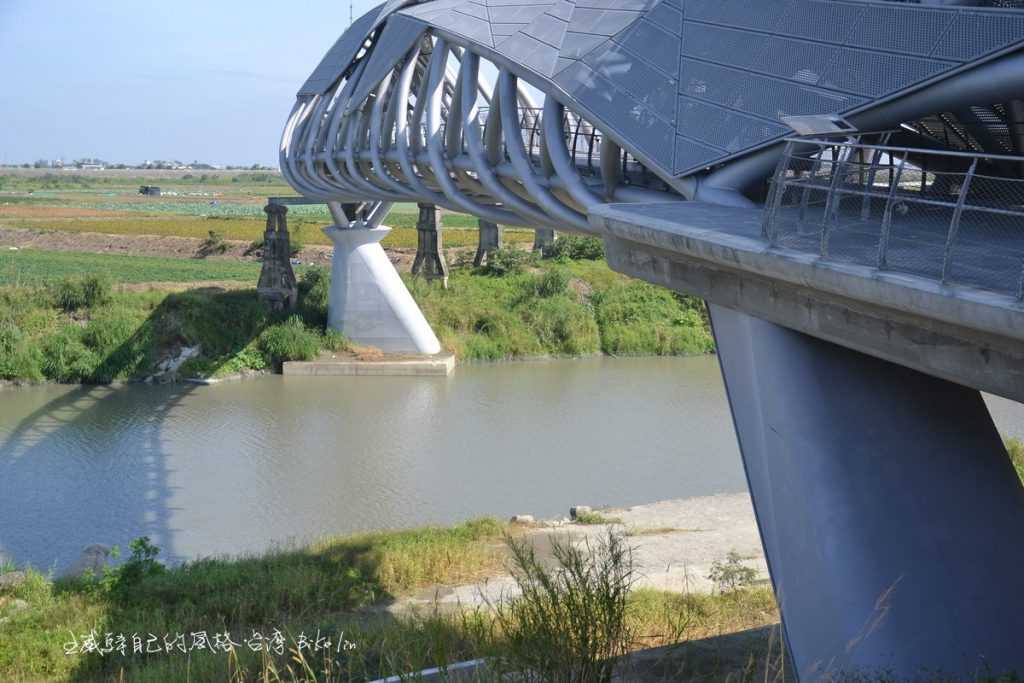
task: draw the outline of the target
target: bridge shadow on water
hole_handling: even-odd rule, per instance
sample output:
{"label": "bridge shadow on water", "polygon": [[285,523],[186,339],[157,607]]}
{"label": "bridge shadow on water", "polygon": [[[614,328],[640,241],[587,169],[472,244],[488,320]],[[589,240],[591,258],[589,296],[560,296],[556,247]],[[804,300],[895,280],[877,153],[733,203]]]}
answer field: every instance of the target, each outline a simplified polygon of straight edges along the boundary
{"label": "bridge shadow on water", "polygon": [[[185,400],[202,386],[193,383],[103,384],[14,389],[4,398],[7,406],[24,397],[0,423],[0,557],[44,571],[62,572],[88,544],[119,545],[124,551],[129,540],[145,535],[163,549],[162,559],[179,560],[174,541],[172,471],[164,433]],[[253,290],[227,291],[217,287],[167,294],[130,337],[103,358],[88,381],[96,381],[149,367],[163,355],[173,354],[194,339],[203,339],[203,371],[212,372],[226,363],[253,341],[265,327],[280,320],[280,316],[261,311]]]}

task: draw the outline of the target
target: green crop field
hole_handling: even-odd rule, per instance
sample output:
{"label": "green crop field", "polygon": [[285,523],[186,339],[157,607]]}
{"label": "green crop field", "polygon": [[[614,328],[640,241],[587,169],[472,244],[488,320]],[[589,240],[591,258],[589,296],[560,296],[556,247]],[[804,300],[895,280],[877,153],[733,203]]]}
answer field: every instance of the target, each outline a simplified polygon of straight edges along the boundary
{"label": "green crop field", "polygon": [[255,284],[261,267],[259,263],[234,261],[151,257],[68,252],[24,250],[0,252],[0,286],[39,285],[92,273],[107,273],[113,280],[126,283],[165,282],[193,282],[227,280],[247,281]]}

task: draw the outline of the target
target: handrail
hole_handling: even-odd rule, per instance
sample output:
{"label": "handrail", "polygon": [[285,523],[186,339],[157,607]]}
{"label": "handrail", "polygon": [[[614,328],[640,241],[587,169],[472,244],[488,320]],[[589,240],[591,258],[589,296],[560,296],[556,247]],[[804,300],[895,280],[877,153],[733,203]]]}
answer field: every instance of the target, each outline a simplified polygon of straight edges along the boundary
{"label": "handrail", "polygon": [[[771,248],[781,247],[815,251],[822,259],[850,261],[882,269],[898,270],[933,279],[942,285],[965,284],[1006,293],[1024,302],[1024,179],[1004,168],[982,172],[981,160],[1012,161],[1018,169],[1024,157],[863,143],[857,138],[842,141],[799,137],[789,137],[774,175],[762,218],[762,234]],[[953,170],[934,171],[937,159],[945,157],[971,160]],[[929,155],[919,163],[912,167],[909,159],[916,155]],[[844,197],[861,197],[859,201],[844,203]],[[817,247],[812,247],[807,238],[817,239]]]}

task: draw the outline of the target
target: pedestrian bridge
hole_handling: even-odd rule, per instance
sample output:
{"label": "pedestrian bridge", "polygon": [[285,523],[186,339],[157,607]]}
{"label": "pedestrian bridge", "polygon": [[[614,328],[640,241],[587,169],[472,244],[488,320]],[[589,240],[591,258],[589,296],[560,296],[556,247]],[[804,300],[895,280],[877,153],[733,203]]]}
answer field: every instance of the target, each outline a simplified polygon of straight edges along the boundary
{"label": "pedestrian bridge", "polygon": [[[1024,401],[1024,12],[1019,0],[877,0],[390,0],[353,22],[301,87],[282,136],[280,167],[295,190],[332,206],[337,262],[349,243],[368,243],[393,202],[415,202],[469,213],[491,223],[576,231],[603,237],[612,268],[706,300],[788,646],[802,681],[854,673],[912,677],[939,671],[956,675],[1024,669],[1024,610],[1007,596],[1024,594],[1023,492],[978,390]],[[383,276],[374,265],[359,292]],[[362,312],[349,291],[344,306]]]}

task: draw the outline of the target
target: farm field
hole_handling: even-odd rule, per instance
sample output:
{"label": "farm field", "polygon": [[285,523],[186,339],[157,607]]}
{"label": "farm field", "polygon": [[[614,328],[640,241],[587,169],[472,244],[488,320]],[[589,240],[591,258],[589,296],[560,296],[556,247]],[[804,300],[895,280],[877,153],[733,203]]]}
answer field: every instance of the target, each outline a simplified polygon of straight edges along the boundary
{"label": "farm field", "polygon": [[[242,281],[255,284],[262,266],[257,262],[155,257],[21,249],[16,251],[8,250],[0,252],[0,286],[35,286],[80,276],[85,273],[106,273],[115,281],[128,284],[145,283],[223,281]],[[297,275],[303,271],[300,266],[295,268]]]}
{"label": "farm field", "polygon": [[[269,196],[296,196],[279,174],[256,172],[175,173],[156,178],[119,172],[12,173],[6,169],[0,173],[0,227],[40,230],[113,234],[170,236],[206,239],[213,230],[223,239],[250,242],[260,240],[265,224],[264,204]],[[325,205],[289,206],[289,228],[295,242],[310,245],[330,245],[320,229],[331,221]],[[407,249],[416,247],[415,226],[418,212],[415,203],[396,204],[385,223],[394,229],[383,241],[384,248]],[[443,216],[445,247],[474,247],[477,241],[476,219],[466,215],[446,212]],[[531,243],[533,238],[532,230],[506,229],[505,240],[514,243]],[[138,194],[139,185],[158,185],[162,191],[160,198]]]}

